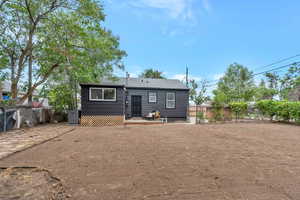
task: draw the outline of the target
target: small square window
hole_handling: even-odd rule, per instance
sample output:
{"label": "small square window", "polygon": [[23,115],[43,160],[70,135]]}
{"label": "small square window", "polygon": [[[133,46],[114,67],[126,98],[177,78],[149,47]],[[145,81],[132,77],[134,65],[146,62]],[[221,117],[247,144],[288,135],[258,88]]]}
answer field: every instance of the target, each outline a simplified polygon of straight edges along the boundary
{"label": "small square window", "polygon": [[103,99],[102,94],[102,89],[101,88],[97,89],[99,88],[91,88],[90,91],[90,99],[96,100],[97,99]]}
{"label": "small square window", "polygon": [[149,94],[149,103],[156,103],[157,102],[157,98],[156,94],[157,96],[156,92],[149,92],[148,96]]}
{"label": "small square window", "polygon": [[104,89],[104,100],[114,100],[115,98],[115,89],[106,88],[108,89]]}

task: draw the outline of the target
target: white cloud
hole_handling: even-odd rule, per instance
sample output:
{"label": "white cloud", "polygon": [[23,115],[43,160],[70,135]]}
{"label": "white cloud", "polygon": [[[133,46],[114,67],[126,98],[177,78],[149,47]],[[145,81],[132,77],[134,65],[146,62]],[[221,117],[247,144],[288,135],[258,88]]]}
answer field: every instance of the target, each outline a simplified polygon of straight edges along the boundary
{"label": "white cloud", "polygon": [[129,76],[133,78],[137,78],[138,76],[138,74],[136,73],[130,73],[129,71]]}
{"label": "white cloud", "polygon": [[224,75],[224,73],[218,73],[220,74],[215,74],[213,77],[214,80],[218,80],[222,78]]}
{"label": "white cloud", "polygon": [[143,72],[143,68],[139,65],[128,65],[130,66],[125,66],[127,67],[123,70],[119,69],[118,68],[114,69],[114,75],[116,75],[118,77],[126,77],[126,73],[128,72],[130,77],[136,78]]}
{"label": "white cloud", "polygon": [[204,9],[208,12],[210,12],[212,9],[211,5],[209,0],[202,0],[202,5]]}
{"label": "white cloud", "polygon": [[107,4],[110,4],[110,7],[115,8],[129,8],[132,12],[136,14],[145,15],[145,10],[140,10],[148,8],[161,12],[150,12],[146,13],[146,16],[150,16],[154,18],[158,16],[167,15],[169,18],[179,20],[190,23],[194,25],[197,24],[197,15],[199,18],[199,13],[203,10],[209,12],[213,9],[209,0],[121,0],[123,1],[115,0],[107,0]]}
{"label": "white cloud", "polygon": [[261,77],[254,77],[254,84],[256,84],[258,86],[259,85],[261,81]]}
{"label": "white cloud", "polygon": [[166,15],[170,18],[172,19],[184,21],[188,21],[194,24],[196,20],[195,13],[196,12],[194,8],[195,7],[194,2],[197,0],[128,0],[128,5],[135,8],[150,8],[155,9],[162,12],[158,15],[158,16],[162,14]]}
{"label": "white cloud", "polygon": [[159,26],[163,35],[173,37],[182,35],[186,33],[192,33],[199,24],[199,19],[203,13],[203,10],[207,12],[211,11],[211,5],[210,0],[107,0],[107,4],[110,8],[115,10],[119,12],[129,12],[134,15],[141,20],[147,19],[147,20],[151,19],[155,21],[159,21],[161,23]]}
{"label": "white cloud", "polygon": [[[173,79],[177,79],[181,81],[185,81],[186,79],[186,74],[176,74],[170,77]],[[193,76],[189,75],[189,80],[192,80],[199,81],[203,79],[201,77]]]}
{"label": "white cloud", "polygon": [[156,9],[159,9],[166,12],[168,16],[172,18],[177,19],[179,18],[187,20],[187,19],[191,19],[193,16],[192,5],[192,1],[194,0],[131,0],[129,4],[135,7],[139,7],[143,8],[144,7],[148,7]]}

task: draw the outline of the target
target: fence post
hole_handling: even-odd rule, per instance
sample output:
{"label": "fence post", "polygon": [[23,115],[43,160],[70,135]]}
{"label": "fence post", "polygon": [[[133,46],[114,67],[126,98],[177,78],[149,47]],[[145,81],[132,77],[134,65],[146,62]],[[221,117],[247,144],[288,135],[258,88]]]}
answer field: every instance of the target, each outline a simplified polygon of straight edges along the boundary
{"label": "fence post", "polygon": [[6,109],[4,107],[0,107],[1,111],[2,109],[3,115],[3,132],[6,132]]}
{"label": "fence post", "polygon": [[198,124],[198,104],[196,104],[196,124]]}

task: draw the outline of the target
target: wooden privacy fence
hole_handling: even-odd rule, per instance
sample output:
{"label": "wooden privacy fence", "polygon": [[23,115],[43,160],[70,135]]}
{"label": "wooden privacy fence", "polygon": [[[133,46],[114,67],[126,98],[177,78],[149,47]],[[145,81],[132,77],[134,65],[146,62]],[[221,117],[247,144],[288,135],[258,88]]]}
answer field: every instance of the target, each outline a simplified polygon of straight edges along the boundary
{"label": "wooden privacy fence", "polygon": [[196,112],[201,112],[206,116],[208,112],[210,112],[209,108],[206,106],[189,106],[189,116],[192,117],[196,117]]}
{"label": "wooden privacy fence", "polygon": [[[192,117],[196,117],[196,113],[199,112],[203,113],[203,117],[206,119],[210,120],[210,121],[215,119],[215,113],[212,106],[207,106],[197,105],[199,106],[194,105],[193,106],[189,106],[189,116]],[[223,118],[223,120],[232,120],[232,114],[231,109],[226,107],[227,108],[223,108],[221,111]]]}

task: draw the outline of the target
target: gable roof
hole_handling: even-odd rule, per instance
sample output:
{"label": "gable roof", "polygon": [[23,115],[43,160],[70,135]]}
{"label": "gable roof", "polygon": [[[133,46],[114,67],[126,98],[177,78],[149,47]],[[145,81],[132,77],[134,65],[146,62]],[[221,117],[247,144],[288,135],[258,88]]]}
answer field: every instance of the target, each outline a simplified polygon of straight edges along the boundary
{"label": "gable roof", "polygon": [[126,81],[126,78],[118,78],[117,80],[103,79],[100,84],[80,84],[83,85],[97,85],[102,86],[100,85],[107,86],[122,86],[128,88],[143,88],[162,89],[170,89],[185,90],[189,90],[189,89],[185,84],[180,81],[176,79],[161,79],[141,78],[128,78]]}

